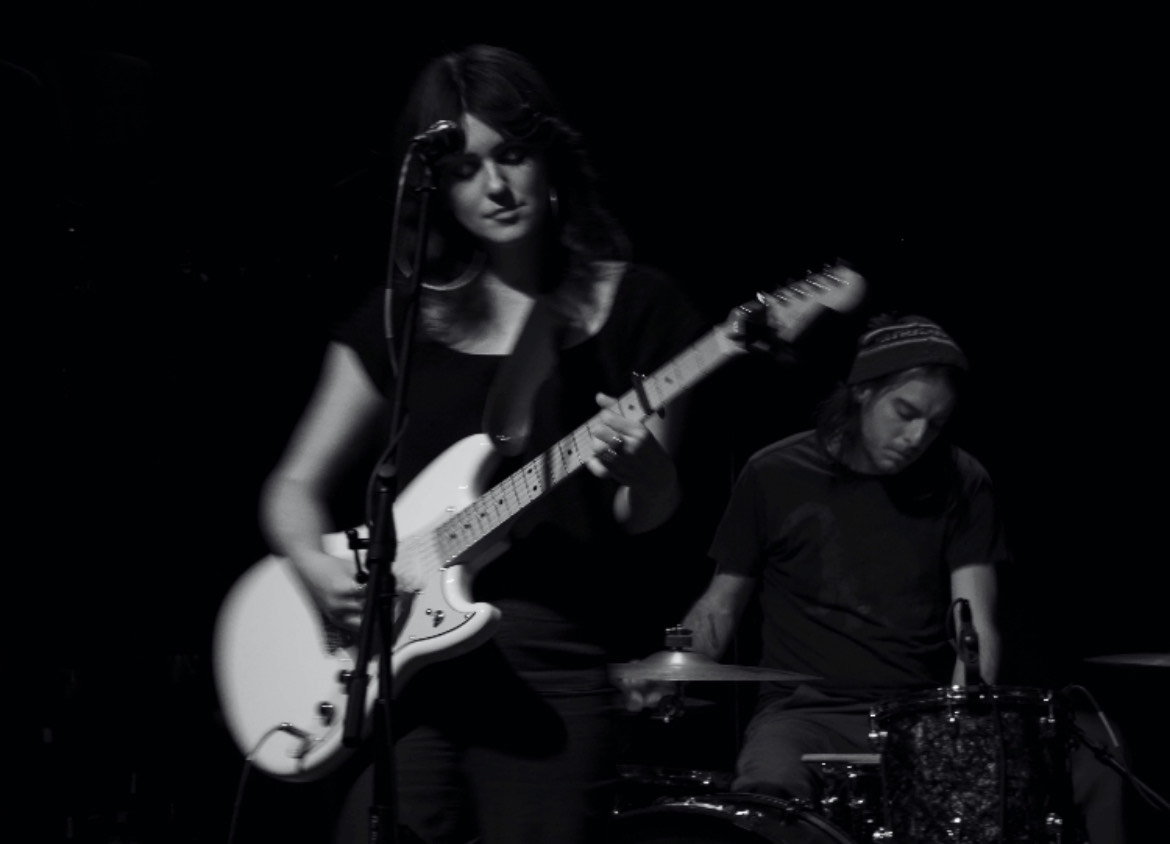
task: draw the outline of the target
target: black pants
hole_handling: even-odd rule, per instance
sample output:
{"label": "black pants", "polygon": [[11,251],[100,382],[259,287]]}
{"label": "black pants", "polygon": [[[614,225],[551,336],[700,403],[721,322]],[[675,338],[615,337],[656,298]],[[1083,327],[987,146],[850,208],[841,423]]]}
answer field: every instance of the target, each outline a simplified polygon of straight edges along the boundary
{"label": "black pants", "polygon": [[[602,668],[561,675],[538,691],[511,671],[490,643],[463,657],[424,670],[408,686],[394,707],[395,729],[394,757],[397,773],[397,815],[401,825],[424,844],[465,844],[473,840],[486,844],[581,844],[598,841],[609,805],[604,784],[613,777],[615,728],[619,702]],[[373,781],[369,771],[360,776],[345,805],[336,840],[357,844],[366,840]]]}

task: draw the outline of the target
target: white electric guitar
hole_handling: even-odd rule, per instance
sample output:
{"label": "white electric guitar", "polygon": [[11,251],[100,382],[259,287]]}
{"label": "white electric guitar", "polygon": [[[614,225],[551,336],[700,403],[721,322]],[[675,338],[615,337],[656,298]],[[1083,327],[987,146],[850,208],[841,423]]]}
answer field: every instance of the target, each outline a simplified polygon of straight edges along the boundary
{"label": "white electric guitar", "polygon": [[[235,742],[258,768],[275,777],[291,780],[313,780],[325,774],[349,755],[342,742],[346,698],[345,673],[357,671],[354,639],[325,620],[286,559],[270,555],[253,566],[233,585],[220,610],[215,629],[214,671],[224,717]],[[401,596],[396,604],[391,662],[394,690],[400,690],[418,668],[468,651],[489,638],[500,613],[494,606],[469,599],[473,575],[498,554],[508,525],[515,517],[595,456],[591,432],[596,416],[487,491],[484,487],[500,457],[485,434],[465,438],[446,450],[398,495],[393,513],[399,537],[396,556],[428,574],[424,589]],[[731,359],[746,351],[743,338],[735,335],[734,318],[727,319],[618,399],[622,414],[644,420]],[[844,312],[854,308],[864,295],[864,278],[840,265],[823,271],[744,306],[766,315],[768,330],[786,342],[795,339],[824,308]],[[339,532],[324,537],[325,550],[342,557],[351,555],[347,535]],[[377,661],[364,667],[371,675],[365,706],[371,711],[377,695]]]}

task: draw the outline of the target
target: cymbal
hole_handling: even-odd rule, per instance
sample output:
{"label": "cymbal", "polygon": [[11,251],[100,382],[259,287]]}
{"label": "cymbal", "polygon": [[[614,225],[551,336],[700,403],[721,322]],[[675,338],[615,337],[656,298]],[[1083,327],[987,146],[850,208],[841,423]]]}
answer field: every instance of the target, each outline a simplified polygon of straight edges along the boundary
{"label": "cymbal", "polygon": [[618,680],[676,682],[727,682],[738,681],[761,682],[767,681],[792,682],[820,679],[812,675],[807,675],[776,669],[718,663],[705,655],[691,651],[679,650],[665,650],[651,655],[643,660],[615,664],[610,666],[611,675]]}
{"label": "cymbal", "polygon": [[1088,658],[1084,661],[1091,663],[1111,665],[1170,667],[1170,653],[1131,653],[1108,655]]}

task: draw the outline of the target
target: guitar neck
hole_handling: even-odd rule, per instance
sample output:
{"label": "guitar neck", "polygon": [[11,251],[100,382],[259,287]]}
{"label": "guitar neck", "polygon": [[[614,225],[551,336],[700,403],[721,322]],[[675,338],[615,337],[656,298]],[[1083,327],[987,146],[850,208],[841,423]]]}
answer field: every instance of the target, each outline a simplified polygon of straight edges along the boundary
{"label": "guitar neck", "polygon": [[[432,536],[441,559],[448,563],[457,560],[490,534],[503,526],[582,467],[593,457],[592,430],[599,420],[599,413],[484,493],[474,503],[455,514],[434,529]],[[643,420],[657,412],[741,351],[721,337],[718,329],[713,329],[651,375],[639,379],[639,384],[618,398],[617,406],[625,418]]]}

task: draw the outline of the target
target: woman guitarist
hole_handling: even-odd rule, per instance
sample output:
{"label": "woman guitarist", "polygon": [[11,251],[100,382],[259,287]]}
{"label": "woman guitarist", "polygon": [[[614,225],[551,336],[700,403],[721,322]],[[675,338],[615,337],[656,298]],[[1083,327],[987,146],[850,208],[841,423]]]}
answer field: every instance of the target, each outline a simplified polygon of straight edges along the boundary
{"label": "woman guitarist", "polygon": [[[505,390],[504,406],[521,405],[525,436],[509,440],[499,474],[515,469],[590,417],[587,465],[509,523],[509,548],[476,576],[474,596],[501,611],[494,637],[464,654],[429,662],[398,691],[393,713],[399,825],[426,842],[465,842],[478,835],[484,844],[593,841],[606,807],[591,786],[610,777],[615,699],[606,674],[614,614],[611,599],[623,582],[622,536],[655,528],[671,517],[680,491],[672,455],[681,414],[627,419],[612,398],[630,390],[632,372],[650,372],[699,334],[700,316],[660,272],[628,263],[624,234],[603,207],[579,136],[566,122],[541,77],[524,58],[504,49],[476,45],[432,60],[418,78],[398,128],[401,161],[411,140],[448,120],[453,126],[432,159],[437,177],[419,309],[396,472],[398,486],[426,484],[429,466],[455,443],[482,431],[498,377],[539,300],[551,351],[540,375],[522,368],[520,398]],[[274,551],[287,557],[324,615],[340,626],[356,630],[363,602],[352,559],[330,555],[321,546],[339,477],[387,433],[383,422],[395,391],[397,361],[387,347],[381,289],[338,330],[326,353],[319,384],[262,494],[262,525]],[[400,557],[394,567],[399,591],[417,588],[425,574]],[[351,799],[359,835],[371,794],[361,790]],[[402,273],[412,238],[404,234],[395,264]],[[402,216],[410,233],[411,209]]]}

